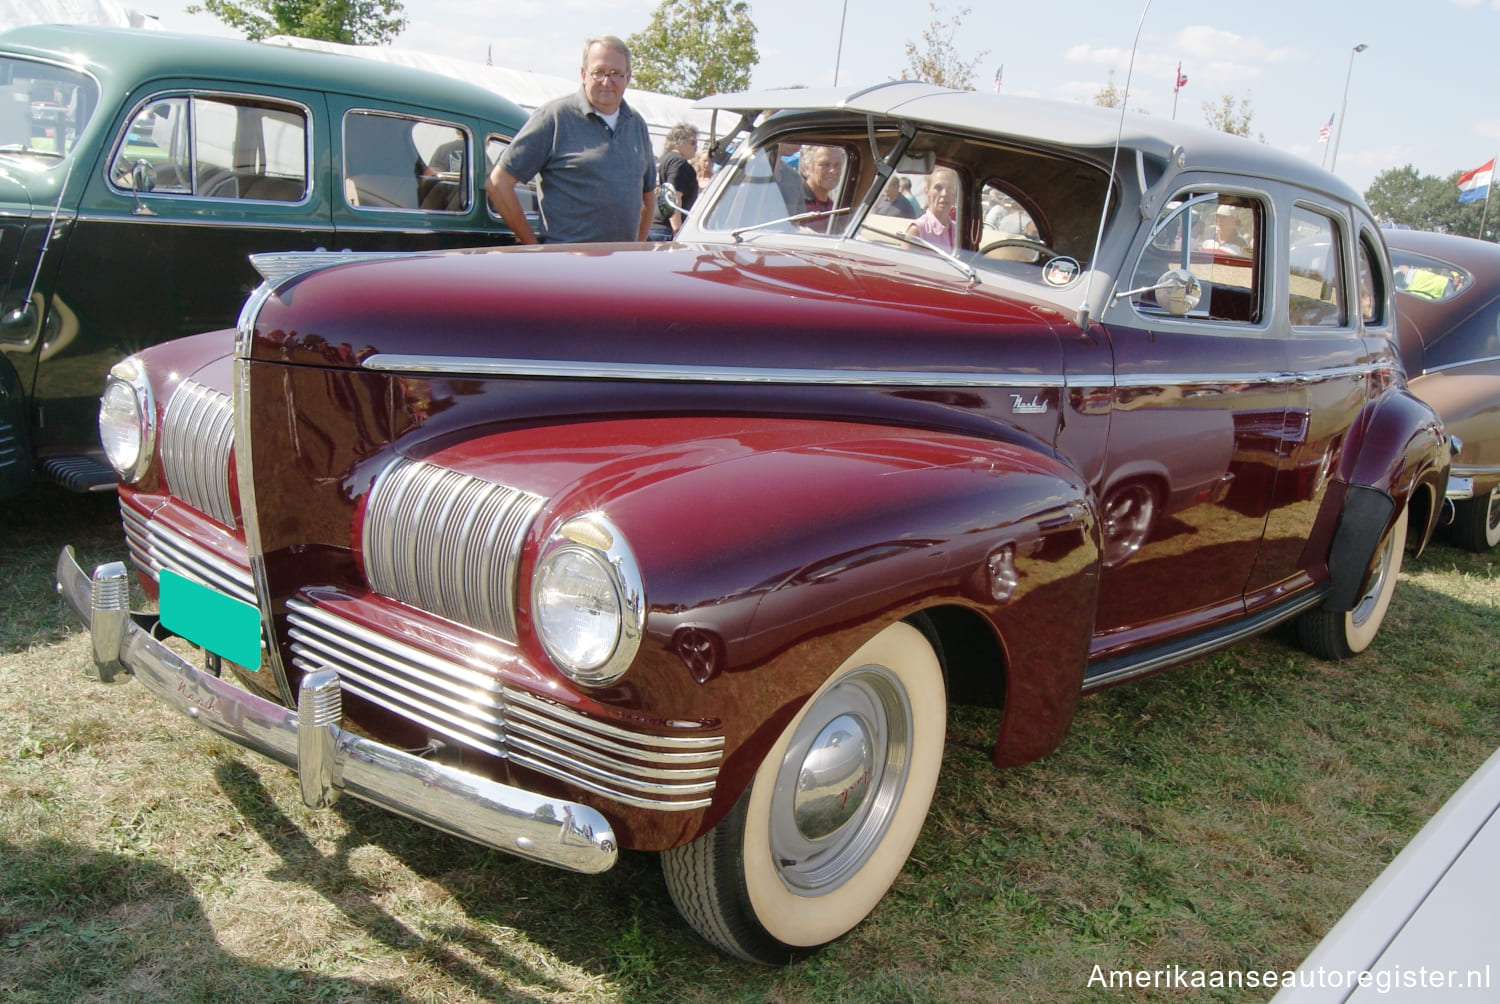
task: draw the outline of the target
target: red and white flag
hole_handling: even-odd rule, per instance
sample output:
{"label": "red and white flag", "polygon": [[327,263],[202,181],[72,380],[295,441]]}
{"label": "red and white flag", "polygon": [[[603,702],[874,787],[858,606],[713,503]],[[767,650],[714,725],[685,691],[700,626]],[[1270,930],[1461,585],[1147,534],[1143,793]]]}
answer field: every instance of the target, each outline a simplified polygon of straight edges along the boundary
{"label": "red and white flag", "polygon": [[1320,127],[1319,134],[1319,143],[1327,143],[1331,136],[1334,119],[1334,115],[1332,113],[1327,123]]}
{"label": "red and white flag", "polygon": [[1188,83],[1188,77],[1182,73],[1180,61],[1177,68],[1176,80],[1174,88],[1174,94],[1176,93]]}

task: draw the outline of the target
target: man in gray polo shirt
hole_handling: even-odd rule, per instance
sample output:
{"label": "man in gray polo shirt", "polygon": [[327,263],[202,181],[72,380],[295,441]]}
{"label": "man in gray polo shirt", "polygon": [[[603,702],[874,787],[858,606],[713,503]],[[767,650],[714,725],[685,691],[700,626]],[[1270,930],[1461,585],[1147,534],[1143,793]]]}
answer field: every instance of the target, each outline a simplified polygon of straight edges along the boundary
{"label": "man in gray polo shirt", "polygon": [[656,209],[655,161],[646,124],[622,99],[630,78],[630,55],[624,41],[608,35],[590,38],[584,47],[580,91],[537,107],[490,173],[486,188],[490,203],[523,244],[539,243],[515,193],[515,185],[539,175],[539,200],[544,234],[548,242],[644,241]]}

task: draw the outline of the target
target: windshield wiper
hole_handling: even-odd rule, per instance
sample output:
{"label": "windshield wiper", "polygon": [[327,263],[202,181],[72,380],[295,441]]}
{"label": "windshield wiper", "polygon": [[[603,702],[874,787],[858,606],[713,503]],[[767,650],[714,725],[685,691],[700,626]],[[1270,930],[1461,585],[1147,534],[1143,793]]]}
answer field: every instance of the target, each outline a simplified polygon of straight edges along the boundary
{"label": "windshield wiper", "polygon": [[859,229],[867,229],[886,237],[914,246],[926,249],[936,254],[951,264],[973,283],[980,283],[979,274],[966,262],[959,258],[955,254],[937,246],[920,237],[889,231],[866,223]]}
{"label": "windshield wiper", "polygon": [[799,223],[803,221],[814,219],[822,219],[849,212],[849,206],[827,210],[806,212],[786,217],[764,221],[735,229],[731,231],[731,235],[737,243],[744,234],[785,223]]}

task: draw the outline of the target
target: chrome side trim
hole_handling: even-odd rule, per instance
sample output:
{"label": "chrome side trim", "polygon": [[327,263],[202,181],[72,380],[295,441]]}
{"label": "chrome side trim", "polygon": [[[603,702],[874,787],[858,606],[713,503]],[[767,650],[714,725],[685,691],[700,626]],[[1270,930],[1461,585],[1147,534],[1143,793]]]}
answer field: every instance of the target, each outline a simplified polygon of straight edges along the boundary
{"label": "chrome side trim", "polygon": [[596,718],[350,620],[338,612],[297,596],[286,604],[294,665],[307,674],[335,670],[345,689],[424,728],[436,736],[524,766],[624,804],[673,812],[708,806],[723,756],[724,737],[697,730],[679,735],[630,728]]}
{"label": "chrome side trim", "polygon": [[229,396],[190,379],[185,379],[174,392],[165,409],[160,435],[162,460],[165,474],[174,494],[196,509],[228,527],[236,527],[228,476],[230,455],[234,444],[233,405]]}
{"label": "chrome side trim", "polygon": [[[345,731],[330,720],[340,701],[338,677],[332,673],[311,678],[297,704],[310,715],[304,724],[298,713],[246,692],[234,684],[196,669],[126,617],[118,650],[118,662],[159,700],[216,734],[297,770],[304,797],[327,804],[341,791],[450,834],[538,862],[583,873],[599,873],[611,868],[618,856],[617,841],[609,819],[592,807],[535,793],[404,752]],[[93,586],[76,562],[70,547],[58,557],[56,572],[59,593],[93,632]],[[311,760],[303,764],[301,752],[305,750]],[[108,639],[100,639],[108,657]]]}
{"label": "chrome side trim", "polygon": [[378,353],[365,358],[360,365],[373,371],[504,377],[594,379],[637,381],[805,385],[955,387],[1019,387],[1052,388],[1065,386],[1059,377],[1022,373],[783,368],[650,364],[592,361],[501,359],[486,357],[449,357]]}
{"label": "chrome side trim", "polygon": [[1307,383],[1390,370],[1391,364],[1377,363],[1296,372],[1256,373],[1159,373],[1118,376],[1112,373],[1068,374],[1065,380],[1057,376],[1026,373],[888,370],[820,369],[652,364],[594,361],[511,359],[378,353],[365,358],[360,365],[372,371],[472,376],[735,384],[987,388],[1042,388],[1109,386],[1212,386],[1253,382],[1273,384]]}
{"label": "chrome side trim", "polygon": [[521,554],[526,532],[545,501],[542,497],[425,462],[398,458],[377,475],[368,495],[361,542],[368,580],[373,591],[513,643],[517,636],[515,612]]}
{"label": "chrome side trim", "polygon": [[1420,375],[1442,372],[1454,369],[1468,367],[1480,364],[1500,362],[1500,356],[1490,356],[1469,359],[1443,365],[1425,368]]}

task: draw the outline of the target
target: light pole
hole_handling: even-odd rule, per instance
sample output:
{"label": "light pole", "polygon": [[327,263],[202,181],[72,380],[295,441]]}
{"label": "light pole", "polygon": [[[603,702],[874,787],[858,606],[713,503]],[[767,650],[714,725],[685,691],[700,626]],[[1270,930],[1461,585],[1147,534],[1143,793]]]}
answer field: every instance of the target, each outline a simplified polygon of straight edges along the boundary
{"label": "light pole", "polygon": [[1335,171],[1339,145],[1343,129],[1350,79],[1352,75],[1352,66],[1355,55],[1366,50],[1368,46],[1361,42],[1353,47],[1350,54],[1344,89],[1329,167],[1330,172]]}

